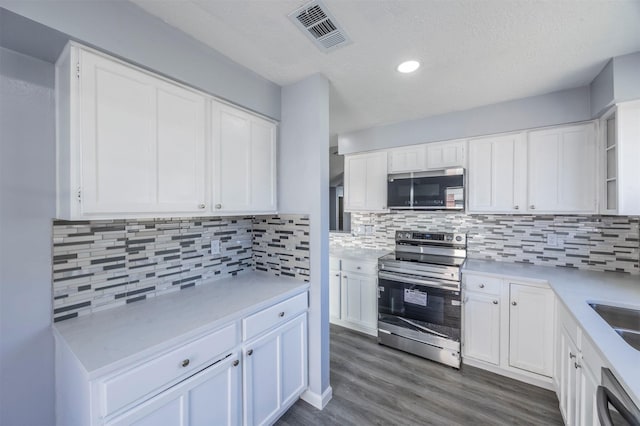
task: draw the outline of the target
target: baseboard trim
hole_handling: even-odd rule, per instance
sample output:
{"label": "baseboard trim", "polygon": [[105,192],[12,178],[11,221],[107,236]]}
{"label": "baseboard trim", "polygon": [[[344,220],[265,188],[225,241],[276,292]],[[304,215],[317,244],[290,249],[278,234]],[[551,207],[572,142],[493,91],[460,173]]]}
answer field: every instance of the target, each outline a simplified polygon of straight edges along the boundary
{"label": "baseboard trim", "polygon": [[311,391],[307,389],[301,396],[300,398],[321,411],[328,403],[332,397],[332,389],[330,385],[324,392],[320,395]]}
{"label": "baseboard trim", "polygon": [[541,376],[539,377],[532,377],[533,373],[521,373],[505,369],[504,368],[473,359],[463,357],[462,362],[463,365],[467,365],[478,368],[523,382],[549,390],[556,391],[554,384],[552,379]]}

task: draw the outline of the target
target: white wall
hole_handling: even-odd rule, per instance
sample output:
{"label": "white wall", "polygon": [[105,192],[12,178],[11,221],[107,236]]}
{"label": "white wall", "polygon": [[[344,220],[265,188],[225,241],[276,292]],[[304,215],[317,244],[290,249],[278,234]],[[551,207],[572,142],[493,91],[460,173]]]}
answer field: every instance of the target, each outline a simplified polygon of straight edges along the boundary
{"label": "white wall", "polygon": [[540,127],[587,120],[591,118],[589,99],[589,86],[577,88],[465,110],[351,132],[339,135],[339,150],[342,154],[438,141],[442,141]]}
{"label": "white wall", "polygon": [[[280,86],[263,78],[252,71],[234,62],[227,57],[149,14],[128,1],[64,0],[46,1],[0,0],[0,6],[8,10],[66,34],[72,38],[123,58],[182,82],[228,100],[244,107],[276,119],[280,119]],[[37,43],[47,43],[46,39],[40,39]],[[24,32],[23,37],[29,37],[29,33]],[[32,37],[40,36],[32,32]]]}
{"label": "white wall", "polygon": [[310,218],[310,285],[309,344],[309,390],[302,398],[319,408],[330,398],[329,373],[328,249],[329,215],[328,193],[329,189],[329,158],[327,154],[329,147],[329,82],[324,76],[316,74],[302,81],[282,88],[282,118],[280,130],[278,176],[279,211],[283,213],[297,213],[308,214]]}
{"label": "white wall", "polygon": [[51,228],[55,205],[54,196],[54,68],[52,64],[0,48],[0,425],[48,425],[54,423],[54,374],[53,341],[50,328],[51,318]]}
{"label": "white wall", "polygon": [[590,84],[590,93],[591,113],[593,117],[597,117],[613,104],[614,98],[614,83],[613,60],[610,60]]}

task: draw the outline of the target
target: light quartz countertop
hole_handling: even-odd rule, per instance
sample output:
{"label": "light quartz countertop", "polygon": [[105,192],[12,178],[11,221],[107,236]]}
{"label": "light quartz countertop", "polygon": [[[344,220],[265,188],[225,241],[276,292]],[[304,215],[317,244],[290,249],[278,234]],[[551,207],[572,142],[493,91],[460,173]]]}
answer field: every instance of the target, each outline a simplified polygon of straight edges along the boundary
{"label": "light quartz countertop", "polygon": [[557,267],[550,267],[468,259],[465,264],[464,271],[511,279],[533,280],[548,283],[559,299],[578,322],[583,331],[596,346],[602,358],[637,405],[640,407],[640,353],[625,342],[587,303],[595,302],[631,308],[640,309],[640,276],[609,272],[596,272]]}
{"label": "light quartz countertop", "polygon": [[308,290],[309,284],[293,278],[276,276],[263,272],[245,271],[234,277],[225,278],[131,304],[60,322],[54,324],[54,333],[67,345],[84,367],[90,379],[185,342],[297,294]]}
{"label": "light quartz countertop", "polygon": [[394,251],[393,250],[381,249],[354,248],[344,247],[330,247],[330,256],[333,257],[367,261],[377,261],[379,257],[381,257]]}

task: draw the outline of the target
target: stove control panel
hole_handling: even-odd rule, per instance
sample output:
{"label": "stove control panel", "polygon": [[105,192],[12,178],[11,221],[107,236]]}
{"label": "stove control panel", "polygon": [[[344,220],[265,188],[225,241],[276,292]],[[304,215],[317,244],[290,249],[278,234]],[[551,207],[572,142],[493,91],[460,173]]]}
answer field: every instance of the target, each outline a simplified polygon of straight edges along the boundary
{"label": "stove control panel", "polygon": [[395,236],[396,243],[403,242],[409,242],[427,244],[460,245],[466,245],[466,234],[460,233],[436,233],[417,231],[396,231],[396,238]]}

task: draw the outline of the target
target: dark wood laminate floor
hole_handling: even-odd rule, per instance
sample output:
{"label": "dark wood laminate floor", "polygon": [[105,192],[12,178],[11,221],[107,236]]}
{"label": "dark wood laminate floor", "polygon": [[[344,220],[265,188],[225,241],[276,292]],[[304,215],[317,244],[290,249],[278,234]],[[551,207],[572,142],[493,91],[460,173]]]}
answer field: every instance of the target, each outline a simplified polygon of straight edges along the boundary
{"label": "dark wood laminate floor", "polygon": [[377,344],[376,339],[344,328],[331,325],[331,383],[333,390],[333,398],[321,412],[300,399],[276,424],[283,426],[296,425],[455,425],[510,425],[519,424],[542,425],[563,425],[555,393],[465,365],[460,371],[389,348]]}

